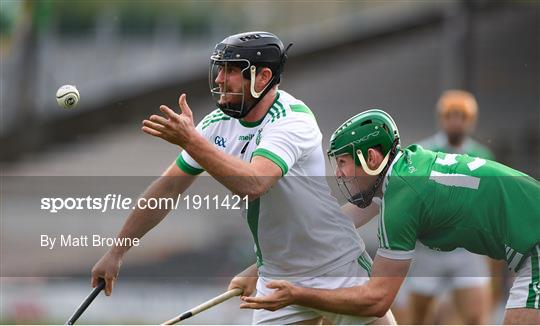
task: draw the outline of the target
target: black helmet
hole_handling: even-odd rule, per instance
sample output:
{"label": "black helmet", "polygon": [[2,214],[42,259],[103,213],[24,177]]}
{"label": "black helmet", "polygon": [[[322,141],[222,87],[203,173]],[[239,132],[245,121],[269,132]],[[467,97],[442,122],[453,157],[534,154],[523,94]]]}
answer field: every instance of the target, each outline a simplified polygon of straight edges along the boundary
{"label": "black helmet", "polygon": [[[282,71],[287,58],[287,51],[291,44],[285,49],[280,39],[272,33],[266,32],[248,32],[230,36],[226,38],[221,42],[217,44],[211,58],[209,73],[209,81],[211,93],[216,101],[218,107],[226,114],[234,118],[243,118],[264,96],[273,86],[279,83]],[[236,92],[227,92],[227,88],[221,89],[215,80],[218,75],[220,67],[226,66],[231,65],[236,67],[240,67],[243,77],[250,80],[250,93],[255,100],[248,104],[245,101],[244,91],[242,86],[242,93]],[[272,79],[261,92],[256,92],[254,88],[254,80],[261,67],[268,67],[272,72]],[[242,96],[242,101],[239,103],[220,103],[219,100],[223,95],[229,95]]]}

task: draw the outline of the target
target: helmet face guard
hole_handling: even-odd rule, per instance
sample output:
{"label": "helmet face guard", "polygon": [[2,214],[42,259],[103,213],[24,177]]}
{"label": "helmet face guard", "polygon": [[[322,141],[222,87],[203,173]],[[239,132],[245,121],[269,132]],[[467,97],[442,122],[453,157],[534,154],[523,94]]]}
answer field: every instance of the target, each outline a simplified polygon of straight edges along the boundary
{"label": "helmet face guard", "polygon": [[[209,85],[211,94],[218,107],[226,114],[234,118],[242,118],[249,112],[248,108],[251,106],[245,102],[248,96],[245,92],[245,81],[243,77],[244,73],[251,66],[249,61],[245,59],[229,60],[216,59],[212,55],[209,72]],[[235,87],[238,89],[232,89],[233,85],[229,84],[231,76],[231,72],[233,68],[240,68],[241,72],[241,83]],[[222,83],[217,82],[218,78]]]}
{"label": "helmet face guard", "polygon": [[[347,153],[344,153],[336,155],[329,152],[328,155],[329,161],[340,191],[347,201],[361,208],[367,207],[371,203],[371,199],[367,198],[361,190],[361,185],[364,181],[361,176],[356,175],[356,164],[354,164],[354,174],[349,176],[344,173],[338,162],[339,157],[351,155]],[[349,143],[350,151],[354,152],[354,145]]]}

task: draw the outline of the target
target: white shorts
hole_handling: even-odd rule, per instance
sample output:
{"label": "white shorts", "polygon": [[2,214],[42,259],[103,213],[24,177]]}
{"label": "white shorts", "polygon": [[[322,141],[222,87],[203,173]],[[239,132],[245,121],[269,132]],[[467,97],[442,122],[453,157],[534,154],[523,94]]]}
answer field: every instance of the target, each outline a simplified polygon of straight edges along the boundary
{"label": "white shorts", "polygon": [[[276,311],[259,310],[255,310],[253,316],[253,324],[289,324],[312,319],[323,316],[332,323],[338,325],[367,324],[375,321],[378,317],[363,317],[338,314],[305,307],[296,305],[291,305]],[[372,263],[371,259],[365,251],[360,258],[337,268],[328,273],[317,277],[296,281],[289,279],[285,279],[292,283],[304,287],[313,288],[328,289],[345,288],[363,284],[368,281]],[[272,279],[267,278],[260,276],[257,283],[257,296],[262,296],[271,294],[274,290],[265,287]]]}
{"label": "white shorts", "polygon": [[468,252],[464,249],[459,249],[449,252],[442,252],[432,250],[419,243],[417,243],[414,255],[414,260],[407,280],[410,292],[430,296],[437,296],[446,291],[451,291],[457,289],[481,287],[486,286],[489,282],[490,278],[489,269],[486,257]]}
{"label": "white shorts", "polygon": [[508,300],[506,305],[506,309],[519,308],[525,308],[540,309],[540,249],[540,245],[538,245],[532,249],[531,256],[527,258],[517,273],[510,291]]}

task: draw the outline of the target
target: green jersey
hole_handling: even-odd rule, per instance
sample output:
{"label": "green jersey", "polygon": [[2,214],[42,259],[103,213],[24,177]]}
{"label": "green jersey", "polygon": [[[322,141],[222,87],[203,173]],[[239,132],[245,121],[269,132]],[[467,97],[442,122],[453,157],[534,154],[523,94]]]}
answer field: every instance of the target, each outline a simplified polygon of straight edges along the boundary
{"label": "green jersey", "polygon": [[417,145],[411,145],[396,156],[383,183],[383,198],[381,202],[381,215],[379,223],[379,255],[392,259],[409,259],[413,256],[416,240],[435,250],[449,251],[462,247],[474,253],[486,255],[495,259],[506,259],[510,269],[517,270],[534,246],[540,243],[540,183],[527,175],[496,162],[472,156],[428,151]]}

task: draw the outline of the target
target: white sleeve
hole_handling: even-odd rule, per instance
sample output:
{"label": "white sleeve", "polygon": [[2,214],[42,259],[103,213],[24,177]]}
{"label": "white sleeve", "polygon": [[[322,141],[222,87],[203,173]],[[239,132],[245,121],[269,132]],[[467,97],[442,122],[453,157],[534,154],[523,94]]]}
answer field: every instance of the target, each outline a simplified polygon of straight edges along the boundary
{"label": "white sleeve", "polygon": [[286,175],[289,169],[299,160],[310,153],[319,146],[322,139],[322,135],[314,117],[308,114],[291,112],[289,116],[272,122],[265,126],[261,134],[261,139],[252,156],[262,156],[274,162],[282,171],[282,175]]}
{"label": "white sleeve", "polygon": [[388,259],[401,260],[406,260],[413,259],[415,250],[406,251],[396,250],[392,250],[383,248],[379,248],[375,254]]}

